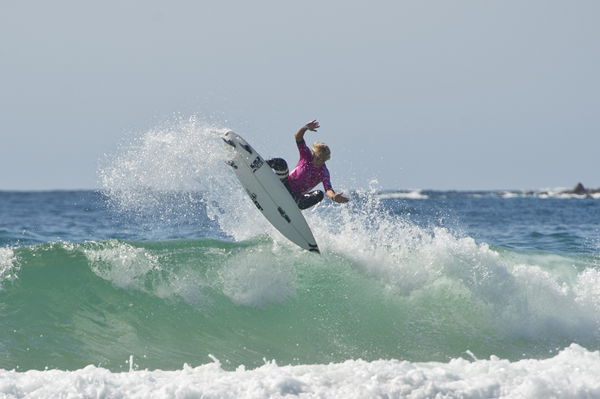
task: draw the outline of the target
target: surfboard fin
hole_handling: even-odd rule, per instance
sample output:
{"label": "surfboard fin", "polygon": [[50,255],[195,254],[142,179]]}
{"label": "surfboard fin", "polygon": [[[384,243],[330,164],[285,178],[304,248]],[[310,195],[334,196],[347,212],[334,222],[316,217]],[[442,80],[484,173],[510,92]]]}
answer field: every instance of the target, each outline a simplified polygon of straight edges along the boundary
{"label": "surfboard fin", "polygon": [[291,219],[290,218],[286,213],[281,207],[277,207],[279,208],[277,209],[281,216],[289,223],[291,223]]}
{"label": "surfboard fin", "polygon": [[318,245],[314,244],[315,245],[311,244],[308,244],[310,248],[309,251],[311,252],[315,252],[320,254],[320,249],[319,251]]}
{"label": "surfboard fin", "polygon": [[235,143],[231,140],[229,140],[223,137],[224,138],[222,138],[225,143],[235,148],[236,147]]}
{"label": "surfboard fin", "polygon": [[225,161],[225,163],[235,169],[238,169],[238,166],[233,162],[235,161],[229,160],[227,161]]}
{"label": "surfboard fin", "polygon": [[253,154],[253,152],[251,148],[248,144],[240,143],[241,147],[245,149],[249,154]]}

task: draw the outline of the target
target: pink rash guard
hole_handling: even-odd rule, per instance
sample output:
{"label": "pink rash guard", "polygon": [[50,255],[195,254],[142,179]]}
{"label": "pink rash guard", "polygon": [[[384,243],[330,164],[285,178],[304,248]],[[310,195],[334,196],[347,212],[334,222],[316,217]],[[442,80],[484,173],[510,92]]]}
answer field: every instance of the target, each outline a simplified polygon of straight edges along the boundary
{"label": "pink rash guard", "polygon": [[325,191],[333,188],[330,181],[330,174],[325,164],[320,168],[315,168],[312,162],[313,158],[313,154],[306,144],[304,140],[297,142],[300,155],[300,160],[296,166],[289,175],[289,183],[292,190],[299,194],[306,194],[322,181]]}

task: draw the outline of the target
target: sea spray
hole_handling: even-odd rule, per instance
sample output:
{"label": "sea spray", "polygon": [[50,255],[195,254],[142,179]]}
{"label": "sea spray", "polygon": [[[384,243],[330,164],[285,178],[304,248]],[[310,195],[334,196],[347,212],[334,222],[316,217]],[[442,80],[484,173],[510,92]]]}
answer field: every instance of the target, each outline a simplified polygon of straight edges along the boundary
{"label": "sea spray", "polygon": [[[185,120],[181,119],[163,124],[144,133],[122,141],[116,154],[110,154],[105,161],[106,165],[100,171],[100,177],[104,188],[119,199],[119,203],[126,208],[140,206],[151,207],[154,203],[152,198],[117,197],[122,193],[137,189],[143,194],[145,190],[162,191],[211,191],[214,183],[224,176],[221,172],[218,176],[211,176],[220,169],[222,158],[219,144],[219,133],[224,133],[223,129],[219,129],[194,117]],[[134,196],[138,191],[131,191]]]}
{"label": "sea spray", "polygon": [[[104,193],[113,207],[137,224],[149,217],[153,223],[162,222],[169,226],[189,223],[190,219],[196,219],[198,224],[203,224],[202,216],[207,216],[218,223],[220,232],[239,241],[249,239],[264,231],[274,236],[279,235],[248,199],[230,168],[225,164],[226,158],[221,137],[227,130],[207,123],[196,117],[172,121],[121,142],[118,153],[107,155],[100,173]],[[198,208],[204,212],[198,215]]]}

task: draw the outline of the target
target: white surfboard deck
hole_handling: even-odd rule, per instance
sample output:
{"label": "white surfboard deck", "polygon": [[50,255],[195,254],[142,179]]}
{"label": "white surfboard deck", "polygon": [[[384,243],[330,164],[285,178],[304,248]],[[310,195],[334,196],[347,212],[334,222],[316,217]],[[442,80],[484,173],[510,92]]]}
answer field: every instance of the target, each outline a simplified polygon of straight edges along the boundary
{"label": "white surfboard deck", "polygon": [[277,176],[264,160],[245,140],[234,132],[230,131],[223,136],[228,156],[227,162],[233,169],[240,182],[255,205],[272,225],[287,238],[300,247],[310,251],[320,253],[317,243],[305,219],[291,195]]}

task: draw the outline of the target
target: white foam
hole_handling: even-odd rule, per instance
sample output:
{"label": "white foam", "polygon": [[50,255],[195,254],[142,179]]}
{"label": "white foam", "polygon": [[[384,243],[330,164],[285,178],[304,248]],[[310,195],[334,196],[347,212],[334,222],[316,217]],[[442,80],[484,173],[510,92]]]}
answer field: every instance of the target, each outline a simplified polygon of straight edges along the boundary
{"label": "white foam", "polygon": [[567,193],[559,193],[554,196],[554,198],[567,199],[583,199],[587,198],[587,194],[579,195],[581,194]]}
{"label": "white foam", "polygon": [[554,198],[555,199],[584,199],[589,198],[596,199],[600,199],[600,193],[593,193],[579,194],[571,193],[569,189],[562,187],[550,188],[531,191],[526,191],[524,190],[516,192],[512,191],[507,191],[499,192],[498,196],[502,198],[536,197],[542,199]]}
{"label": "white foam", "polygon": [[376,397],[401,398],[550,398],[600,398],[600,356],[598,352],[590,352],[575,343],[551,358],[540,360],[532,359],[510,362],[493,356],[488,360],[469,361],[462,358],[454,359],[447,363],[430,362],[417,363],[395,360],[381,360],[370,362],[359,360],[349,360],[342,363],[323,365],[278,366],[274,361],[250,371],[241,366],[234,371],[224,371],[218,360],[211,356],[214,362],[196,367],[184,365],[182,370],[173,371],[149,370],[115,373],[91,365],[81,370],[71,371],[52,370],[19,372],[0,370],[0,393],[6,398],[39,398],[62,397],[95,398],[278,398],[293,396],[301,398],[372,398]]}
{"label": "white foam", "polygon": [[145,284],[145,278],[150,271],[160,269],[158,258],[143,248],[136,248],[129,244],[114,240],[109,240],[98,245],[90,246],[82,249],[90,263],[92,271],[104,279],[110,281],[117,287],[126,289],[127,288],[143,289]]}
{"label": "white foam", "polygon": [[383,193],[376,195],[382,199],[410,199],[417,200],[428,199],[429,196],[421,193],[421,190],[413,190],[408,192],[401,192]]}
{"label": "white foam", "polygon": [[330,205],[306,214],[325,257],[335,254],[371,277],[378,279],[399,296],[422,297],[424,301],[438,299],[445,301],[454,300],[469,307],[471,313],[480,315],[479,321],[486,320],[486,327],[496,331],[500,337],[545,337],[566,336],[573,341],[592,343],[600,339],[600,297],[597,267],[572,258],[555,255],[534,254],[521,256],[509,251],[498,252],[484,243],[476,243],[474,239],[440,227],[419,227],[396,215],[387,214],[381,210],[376,197],[368,195],[359,200],[364,202],[358,207]]}
{"label": "white foam", "polygon": [[5,281],[13,281],[18,278],[16,273],[18,270],[17,261],[14,252],[11,248],[5,247],[0,247],[0,290],[2,290],[2,283]]}
{"label": "white foam", "polygon": [[265,248],[259,247],[230,257],[226,259],[220,269],[219,274],[223,286],[222,290],[235,304],[240,305],[258,307],[264,307],[271,304],[282,302],[289,297],[294,297],[296,290],[296,274],[293,264],[293,257],[285,255],[276,258],[271,255],[273,248]]}
{"label": "white foam", "polygon": [[[117,288],[140,291],[162,298],[180,297],[187,303],[197,308],[201,307],[209,301],[203,291],[207,286],[219,290],[237,305],[256,307],[265,307],[275,303],[280,303],[296,295],[296,271],[294,267],[294,249],[300,254],[302,250],[293,248],[293,244],[285,242],[287,246],[281,246],[279,242],[268,240],[254,242],[251,247],[238,252],[227,253],[217,248],[202,248],[197,256],[198,248],[193,246],[173,252],[133,245],[122,241],[112,239],[104,241],[81,244],[65,244],[66,249],[83,252],[87,259],[93,272],[100,277],[110,282]],[[194,261],[182,262],[175,262],[170,258],[174,256],[190,257]]]}
{"label": "white foam", "polygon": [[[576,296],[576,301],[586,313],[600,315],[600,270],[590,268],[586,268],[583,272],[578,275],[576,284],[574,287],[574,292]],[[600,325],[600,317],[597,317],[596,321]]]}
{"label": "white foam", "polygon": [[157,251],[131,245],[127,243],[112,239],[98,243],[70,244],[73,250],[83,252],[87,259],[93,272],[100,277],[112,283],[116,288],[136,290],[154,295],[160,298],[172,298],[177,295],[190,305],[199,306],[207,301],[206,296],[201,291],[207,284],[201,270],[193,266],[185,265],[176,267],[167,261],[169,267],[165,267],[165,261],[164,257],[169,255]]}
{"label": "white foam", "polygon": [[514,198],[523,196],[523,194],[513,192],[506,191],[499,193],[499,196],[503,198]]}

